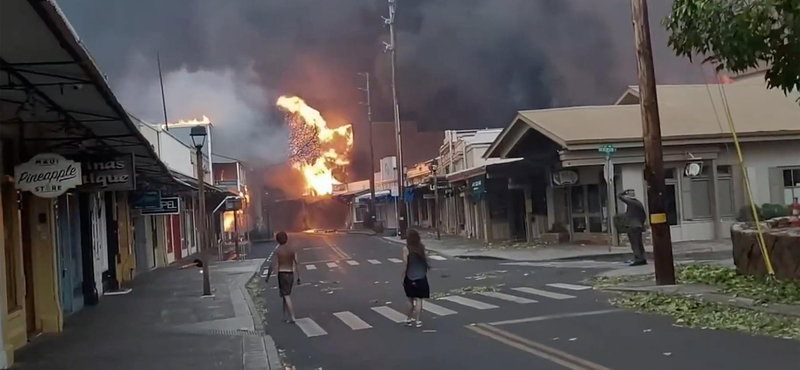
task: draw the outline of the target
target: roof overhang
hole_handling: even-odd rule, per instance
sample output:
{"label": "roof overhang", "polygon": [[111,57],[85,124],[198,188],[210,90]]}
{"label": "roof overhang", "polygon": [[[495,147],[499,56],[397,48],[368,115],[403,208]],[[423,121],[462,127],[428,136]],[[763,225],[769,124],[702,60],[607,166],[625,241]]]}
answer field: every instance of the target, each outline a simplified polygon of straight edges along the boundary
{"label": "roof overhang", "polygon": [[57,5],[53,0],[5,0],[0,3],[0,36],[2,43],[0,50],[0,105],[0,126],[15,126],[27,148],[70,156],[131,153],[135,158],[138,183],[158,187],[171,183],[173,178],[168,169],[128,115],[112,92],[103,75]]}
{"label": "roof overhang", "polygon": [[517,146],[527,132],[532,129],[541,133],[546,137],[562,147],[566,147],[566,142],[561,138],[529,119],[523,115],[518,113],[510,125],[505,128],[486,151],[483,156],[485,158],[507,158],[508,154]]}

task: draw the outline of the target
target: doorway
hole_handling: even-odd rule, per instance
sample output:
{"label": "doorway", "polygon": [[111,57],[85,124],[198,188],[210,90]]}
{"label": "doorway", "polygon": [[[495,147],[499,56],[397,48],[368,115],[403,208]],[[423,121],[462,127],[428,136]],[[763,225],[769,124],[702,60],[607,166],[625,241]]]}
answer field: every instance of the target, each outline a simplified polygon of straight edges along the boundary
{"label": "doorway", "polygon": [[59,252],[59,275],[62,311],[67,315],[78,311],[84,306],[82,289],[83,279],[81,255],[80,212],[78,200],[73,194],[67,194],[57,198],[55,215],[56,219],[56,242]]}

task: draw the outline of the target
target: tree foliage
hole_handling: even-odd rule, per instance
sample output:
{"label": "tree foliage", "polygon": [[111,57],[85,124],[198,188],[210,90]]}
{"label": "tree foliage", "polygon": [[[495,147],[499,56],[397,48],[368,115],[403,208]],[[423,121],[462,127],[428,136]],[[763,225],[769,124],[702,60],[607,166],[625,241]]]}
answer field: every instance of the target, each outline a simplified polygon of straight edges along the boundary
{"label": "tree foliage", "polygon": [[705,57],[704,62],[714,62],[719,70],[725,69],[738,73],[761,67],[766,67],[766,82],[770,88],[780,88],[786,93],[800,88],[800,0],[675,0],[670,16],[662,22],[670,33],[669,44],[677,54],[691,59],[698,54]]}

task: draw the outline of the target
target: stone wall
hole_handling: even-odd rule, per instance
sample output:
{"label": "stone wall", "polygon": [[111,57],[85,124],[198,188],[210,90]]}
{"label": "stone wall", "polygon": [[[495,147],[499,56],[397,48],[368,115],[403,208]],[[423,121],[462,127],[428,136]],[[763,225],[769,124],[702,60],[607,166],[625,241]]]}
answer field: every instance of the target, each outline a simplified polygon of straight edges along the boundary
{"label": "stone wall", "polygon": [[[770,220],[762,223],[766,248],[775,271],[776,277],[786,279],[800,279],[800,227],[790,227],[788,217],[783,217]],[[731,229],[734,262],[739,272],[743,274],[756,275],[766,275],[767,271],[759,244],[758,232],[754,224],[746,223],[735,223]]]}

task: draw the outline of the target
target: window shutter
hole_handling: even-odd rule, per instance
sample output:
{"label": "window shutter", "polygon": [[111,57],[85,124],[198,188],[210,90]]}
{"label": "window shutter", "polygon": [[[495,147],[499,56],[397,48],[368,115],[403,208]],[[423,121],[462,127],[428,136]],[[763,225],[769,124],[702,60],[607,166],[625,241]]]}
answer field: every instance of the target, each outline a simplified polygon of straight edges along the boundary
{"label": "window shutter", "polygon": [[681,176],[681,199],[683,218],[685,220],[689,220],[693,219],[692,204],[691,188],[692,183],[691,178],[685,176]]}
{"label": "window shutter", "polygon": [[785,202],[784,196],[783,177],[783,170],[779,168],[773,167],[769,169],[769,179],[770,199],[770,203],[775,204],[784,204]]}

